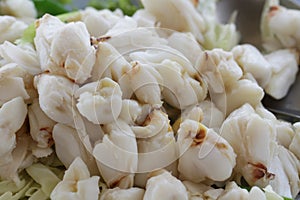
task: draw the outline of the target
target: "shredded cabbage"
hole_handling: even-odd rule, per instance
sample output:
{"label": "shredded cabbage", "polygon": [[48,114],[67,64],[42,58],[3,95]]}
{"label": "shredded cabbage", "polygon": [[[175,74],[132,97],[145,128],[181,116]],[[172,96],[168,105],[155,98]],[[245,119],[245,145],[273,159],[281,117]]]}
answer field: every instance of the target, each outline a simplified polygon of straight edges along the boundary
{"label": "shredded cabbage", "polygon": [[18,184],[11,180],[4,180],[0,181],[0,200],[17,200],[21,199],[38,200],[44,200],[49,199],[52,191],[57,184],[57,183],[61,181],[64,171],[64,169],[56,167],[56,168],[44,165],[40,163],[37,163],[30,166],[24,171],[21,172],[20,177],[20,181]]}

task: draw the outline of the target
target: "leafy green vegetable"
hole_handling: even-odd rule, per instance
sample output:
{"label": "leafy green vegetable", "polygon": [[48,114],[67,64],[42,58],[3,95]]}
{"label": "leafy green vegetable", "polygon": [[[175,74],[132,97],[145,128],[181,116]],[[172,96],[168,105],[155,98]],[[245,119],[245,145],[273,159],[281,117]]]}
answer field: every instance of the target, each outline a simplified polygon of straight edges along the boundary
{"label": "leafy green vegetable", "polygon": [[136,11],[137,10],[142,6],[138,4],[137,5],[135,4],[131,4],[133,3],[129,0],[120,0],[119,3],[119,7],[125,14],[130,16],[134,14]]}
{"label": "leafy green vegetable", "polygon": [[97,9],[107,9],[114,10],[118,8],[120,8],[124,13],[125,14],[130,16],[134,14],[134,12],[142,7],[140,1],[136,0],[90,0],[90,1],[88,4],[88,5]]}
{"label": "leafy green vegetable", "polygon": [[293,199],[285,197],[282,198],[285,200],[293,200]]}
{"label": "leafy green vegetable", "polygon": [[33,43],[33,40],[35,36],[35,26],[36,25],[32,24],[28,26],[24,31],[21,39],[17,40],[17,43]]}
{"label": "leafy green vegetable", "polygon": [[[88,5],[97,9],[107,9],[114,10],[118,8],[119,8],[127,15],[133,15],[136,10],[142,7],[142,6],[139,0],[90,0],[88,4]],[[72,0],[31,0],[33,1],[38,12],[38,17],[40,17],[46,13],[48,13],[52,15],[57,15],[68,12],[73,9],[67,9],[66,5],[68,5],[74,8],[73,11],[79,8],[74,7],[73,2]]]}
{"label": "leafy green vegetable", "polygon": [[33,0],[33,1],[38,12],[38,17],[40,17],[46,13],[48,13],[52,15],[57,15],[68,12],[68,10],[66,9],[64,4],[68,2],[69,1],[55,0]]}
{"label": "leafy green vegetable", "polygon": [[57,16],[60,20],[66,23],[74,21],[79,21],[81,18],[81,13],[78,11],[72,11],[74,12],[70,12],[62,14]]}
{"label": "leafy green vegetable", "polygon": [[118,0],[91,0],[88,4],[88,5],[97,9],[108,9],[112,10],[117,8],[118,6]]}
{"label": "leafy green vegetable", "polygon": [[57,0],[61,3],[64,4],[68,4],[72,3],[72,0]]}

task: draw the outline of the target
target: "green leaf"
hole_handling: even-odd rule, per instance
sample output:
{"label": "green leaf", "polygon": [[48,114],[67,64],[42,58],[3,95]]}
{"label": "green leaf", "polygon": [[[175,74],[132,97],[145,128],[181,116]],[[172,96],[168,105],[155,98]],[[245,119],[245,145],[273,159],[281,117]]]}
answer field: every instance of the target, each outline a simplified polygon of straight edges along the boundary
{"label": "green leaf", "polygon": [[90,6],[100,10],[102,9],[106,9],[115,10],[117,7],[118,9],[118,0],[90,0],[88,4]]}
{"label": "green leaf", "polygon": [[36,25],[32,24],[28,26],[24,31],[21,39],[16,42],[19,43],[17,42],[23,43],[33,43],[33,42],[35,35],[36,31],[35,33],[35,26]]}
{"label": "green leaf", "polygon": [[33,0],[33,2],[38,12],[38,17],[40,17],[46,13],[48,13],[52,15],[57,15],[68,12],[68,10],[64,7],[64,3],[59,2],[61,1],[53,0]]}
{"label": "green leaf", "polygon": [[285,200],[294,200],[292,198],[284,197],[282,198]]}
{"label": "green leaf", "polygon": [[114,10],[118,8],[120,8],[123,12],[125,15],[129,15],[130,16],[134,14],[136,10],[137,10],[143,7],[142,6],[139,0],[90,0],[88,4],[88,5],[97,9],[109,9],[113,11]]}
{"label": "green leaf", "polygon": [[79,21],[81,19],[81,15],[80,11],[72,11],[74,12],[70,12],[66,13],[56,16],[57,17],[62,21],[66,23],[74,21]]}
{"label": "green leaf", "polygon": [[136,11],[138,8],[139,10],[139,6],[134,4],[129,0],[120,0],[119,3],[119,8],[123,11],[125,15],[129,15],[129,16],[133,15]]}
{"label": "green leaf", "polygon": [[57,0],[61,3],[64,4],[71,4],[72,2],[72,0]]}

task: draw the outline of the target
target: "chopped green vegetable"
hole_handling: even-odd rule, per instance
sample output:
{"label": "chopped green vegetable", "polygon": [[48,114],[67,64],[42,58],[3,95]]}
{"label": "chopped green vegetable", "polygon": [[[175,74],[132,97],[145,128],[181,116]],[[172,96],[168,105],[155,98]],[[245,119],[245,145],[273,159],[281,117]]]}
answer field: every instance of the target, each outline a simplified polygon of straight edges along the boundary
{"label": "chopped green vegetable", "polygon": [[117,8],[118,6],[118,0],[108,0],[110,1],[102,0],[91,0],[88,4],[88,5],[97,9],[108,9],[113,10]]}
{"label": "chopped green vegetable", "polygon": [[64,2],[65,1],[51,0],[33,0],[33,1],[38,12],[38,17],[40,17],[46,13],[48,13],[52,15],[57,15],[68,12],[68,10],[67,10],[62,2]]}
{"label": "chopped green vegetable", "polygon": [[137,5],[135,4],[131,4],[133,3],[129,0],[120,0],[119,3],[119,7],[125,14],[130,16],[134,14],[140,7],[137,3]]}
{"label": "chopped green vegetable", "polygon": [[[114,10],[118,8],[120,8],[124,13],[125,14],[130,16],[134,14],[136,10],[142,7],[142,5],[139,0],[90,0],[88,4],[88,5],[97,9],[107,9]],[[73,2],[72,0],[31,0],[33,1],[38,12],[38,17],[40,17],[46,13],[48,13],[54,15],[58,15],[64,13],[66,13],[71,10],[66,8],[67,4],[75,10],[79,8],[74,7]]]}
{"label": "chopped green vegetable", "polygon": [[35,26],[36,25],[32,24],[30,25],[24,30],[23,35],[21,39],[16,42],[19,43],[17,42],[23,43],[33,43],[33,40],[35,36]]}
{"label": "chopped green vegetable", "polygon": [[282,198],[285,200],[293,200],[293,199],[285,197]]}
{"label": "chopped green vegetable", "polygon": [[87,4],[97,9],[107,9],[114,10],[118,8],[120,8],[124,13],[125,14],[130,16],[134,14],[135,11],[142,7],[141,3],[137,0],[89,0],[91,1]]}
{"label": "chopped green vegetable", "polygon": [[74,12],[70,12],[62,14],[57,16],[60,20],[66,23],[74,21],[79,21],[81,18],[81,13],[78,11],[72,11]]}
{"label": "chopped green vegetable", "polygon": [[68,4],[72,3],[72,0],[57,0],[61,3],[64,4]]}

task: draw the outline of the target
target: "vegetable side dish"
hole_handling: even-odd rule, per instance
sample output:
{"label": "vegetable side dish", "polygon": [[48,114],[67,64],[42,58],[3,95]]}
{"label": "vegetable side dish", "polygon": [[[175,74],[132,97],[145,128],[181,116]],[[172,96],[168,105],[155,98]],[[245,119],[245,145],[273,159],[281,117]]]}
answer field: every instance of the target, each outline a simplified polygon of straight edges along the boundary
{"label": "vegetable side dish", "polygon": [[265,108],[261,101],[266,93],[277,99],[283,98],[295,80],[298,71],[300,42],[300,11],[284,8],[275,0],[266,1],[261,23],[263,52],[249,44],[239,44],[240,36],[234,23],[234,15],[228,24],[219,23],[216,16],[216,1],[160,0],[142,0],[142,8],[127,1],[91,1],[89,5],[104,9],[87,8],[65,13],[65,7],[53,0],[47,2],[23,0],[1,0],[0,6],[0,200],[28,199],[33,200],[53,199],[84,200],[111,200],[115,199],[146,200],[168,199],[189,200],[231,200],[235,199],[278,200],[295,198],[300,190],[300,123],[290,123],[279,119]]}

